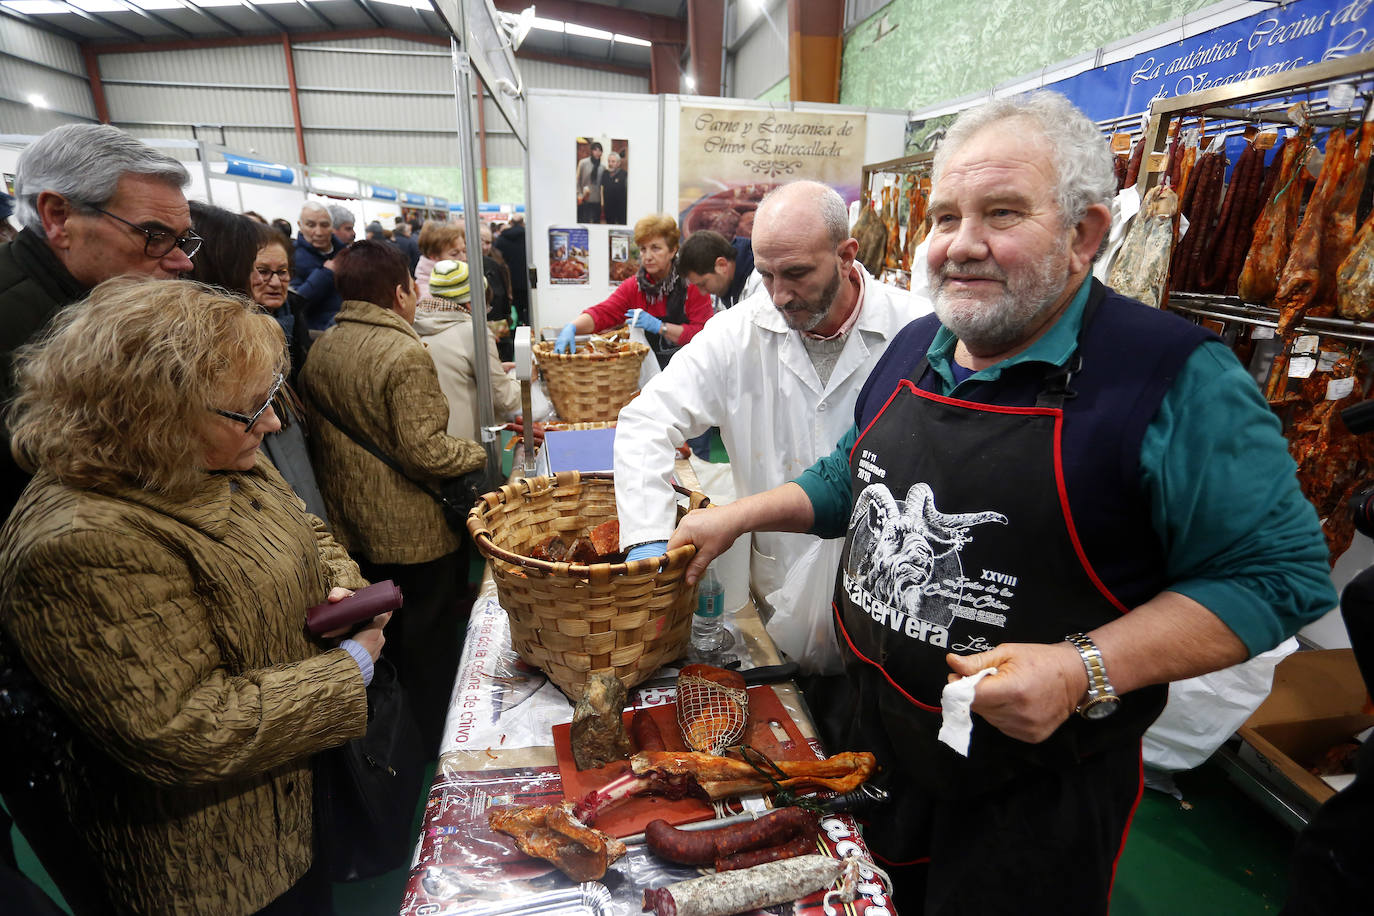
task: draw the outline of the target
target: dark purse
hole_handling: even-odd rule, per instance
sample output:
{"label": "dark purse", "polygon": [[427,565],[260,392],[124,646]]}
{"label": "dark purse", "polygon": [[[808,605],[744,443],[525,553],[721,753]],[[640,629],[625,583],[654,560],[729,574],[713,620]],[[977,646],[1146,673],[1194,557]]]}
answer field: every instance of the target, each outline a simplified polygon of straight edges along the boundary
{"label": "dark purse", "polygon": [[373,681],[367,688],[369,718],[366,735],[321,753],[315,759],[315,822],[317,854],[328,869],[332,882],[370,878],[401,867],[409,863],[415,840],[414,820],[427,764],[422,738],[392,664],[382,656],[375,661]]}

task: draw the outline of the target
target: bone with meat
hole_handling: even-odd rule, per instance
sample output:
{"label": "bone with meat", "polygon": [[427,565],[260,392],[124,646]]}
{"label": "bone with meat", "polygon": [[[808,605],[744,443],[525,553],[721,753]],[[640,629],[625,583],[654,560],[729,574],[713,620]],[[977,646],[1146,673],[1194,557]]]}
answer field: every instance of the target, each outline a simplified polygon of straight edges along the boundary
{"label": "bone with meat", "polygon": [[874,755],[864,752],[844,752],[822,760],[794,761],[774,761],[760,767],[777,767],[772,780],[751,763],[733,758],[691,751],[640,752],[630,758],[631,771],[588,793],[574,808],[575,815],[584,821],[591,821],[610,808],[634,796],[650,794],[676,799],[692,797],[710,801],[751,792],[770,791],[774,789],[827,789],[840,793],[851,791],[866,781],[875,767]]}
{"label": "bone with meat", "polygon": [[558,805],[546,805],[493,808],[488,811],[488,822],[491,828],[513,837],[520,850],[530,856],[550,861],[566,875],[576,881],[600,880],[610,865],[627,851],[625,844],[585,824],[573,814],[571,804],[565,803]]}

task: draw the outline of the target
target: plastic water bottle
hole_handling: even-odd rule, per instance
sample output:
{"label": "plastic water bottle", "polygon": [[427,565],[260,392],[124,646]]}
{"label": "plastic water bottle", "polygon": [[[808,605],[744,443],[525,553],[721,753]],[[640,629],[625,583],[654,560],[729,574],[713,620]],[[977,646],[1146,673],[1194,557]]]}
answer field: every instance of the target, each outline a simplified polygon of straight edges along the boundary
{"label": "plastic water bottle", "polygon": [[708,566],[698,583],[698,605],[693,617],[690,640],[692,650],[698,654],[707,654],[723,649],[726,635],[724,624],[724,587],[712,566]]}

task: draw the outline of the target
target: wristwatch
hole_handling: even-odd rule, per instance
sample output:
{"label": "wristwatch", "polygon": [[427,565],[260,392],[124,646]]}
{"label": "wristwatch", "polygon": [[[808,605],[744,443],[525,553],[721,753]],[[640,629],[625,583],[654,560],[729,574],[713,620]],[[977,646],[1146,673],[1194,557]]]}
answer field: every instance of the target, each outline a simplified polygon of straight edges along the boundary
{"label": "wristwatch", "polygon": [[1097,720],[1105,718],[1116,712],[1121,703],[1121,698],[1117,696],[1107,676],[1101,652],[1091,638],[1082,633],[1073,633],[1065,637],[1079,652],[1087,672],[1088,680],[1088,691],[1086,699],[1074,710],[1082,717],[1089,720]]}

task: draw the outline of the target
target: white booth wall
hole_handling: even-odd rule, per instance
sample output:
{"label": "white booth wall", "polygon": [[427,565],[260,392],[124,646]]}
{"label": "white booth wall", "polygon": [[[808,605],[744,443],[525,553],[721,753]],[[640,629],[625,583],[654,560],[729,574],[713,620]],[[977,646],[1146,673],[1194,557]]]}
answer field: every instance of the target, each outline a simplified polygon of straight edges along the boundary
{"label": "white booth wall", "polygon": [[[575,146],[577,136],[623,139],[628,142],[627,216],[630,228],[638,218],[656,212],[676,213],[679,177],[678,147],[680,110],[683,105],[756,111],[779,110],[824,113],[857,113],[866,115],[864,163],[881,161],[904,156],[905,112],[820,104],[779,105],[739,99],[669,95],[650,96],[619,93],[529,89],[529,205],[527,228],[530,240],[531,266],[539,271],[532,321],[536,329],[562,326],[586,308],[604,300],[614,288],[609,282],[608,233],[616,225],[589,224],[589,284],[553,286],[549,281],[549,228],[579,226],[576,215]],[[856,171],[852,183],[857,186],[861,177]]]}

